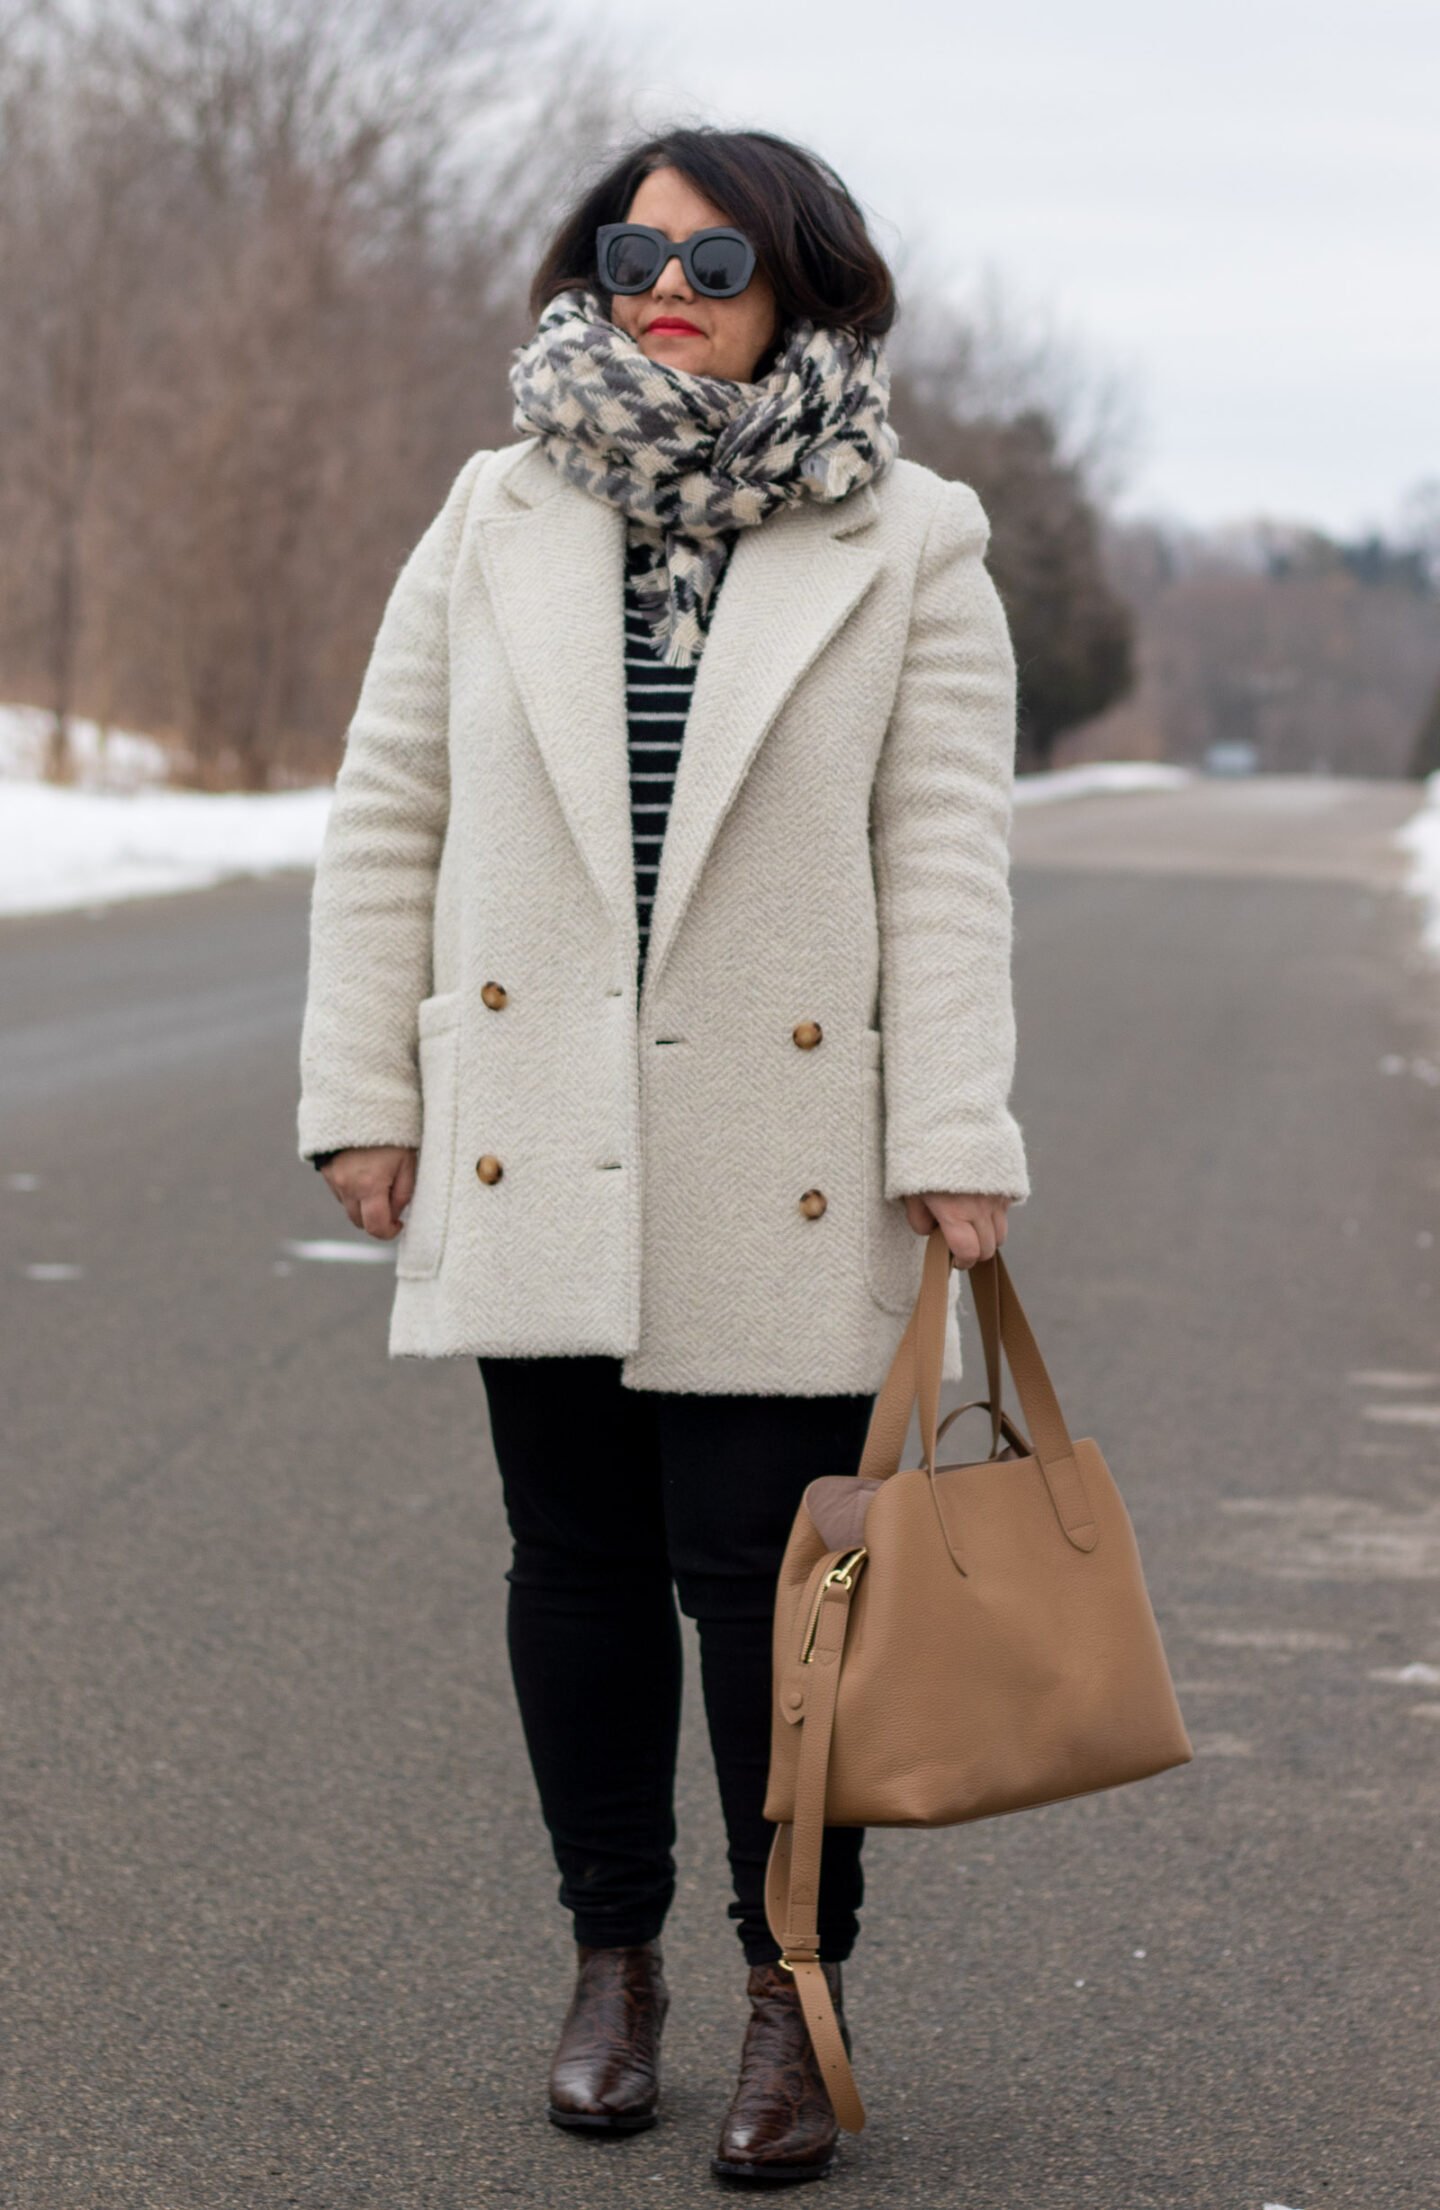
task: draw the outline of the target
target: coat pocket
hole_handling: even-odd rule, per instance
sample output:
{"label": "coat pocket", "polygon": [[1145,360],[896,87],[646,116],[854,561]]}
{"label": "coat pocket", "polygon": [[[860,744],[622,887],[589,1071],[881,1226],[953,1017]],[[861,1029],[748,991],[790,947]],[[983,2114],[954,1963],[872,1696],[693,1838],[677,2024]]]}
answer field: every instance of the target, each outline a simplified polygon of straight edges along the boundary
{"label": "coat pocket", "polygon": [[458,1100],[459,992],[452,992],[423,1001],[419,1009],[419,1063],[422,1099],[422,1128],[415,1193],[397,1249],[397,1279],[428,1279],[438,1272],[444,1252],[453,1183]]}
{"label": "coat pocket", "polygon": [[884,1093],[881,1036],[869,1029],[863,1035],[864,1252],[867,1283],[872,1298],[885,1310],[909,1313],[918,1292],[925,1242],[911,1230],[901,1201],[885,1199],[884,1128]]}

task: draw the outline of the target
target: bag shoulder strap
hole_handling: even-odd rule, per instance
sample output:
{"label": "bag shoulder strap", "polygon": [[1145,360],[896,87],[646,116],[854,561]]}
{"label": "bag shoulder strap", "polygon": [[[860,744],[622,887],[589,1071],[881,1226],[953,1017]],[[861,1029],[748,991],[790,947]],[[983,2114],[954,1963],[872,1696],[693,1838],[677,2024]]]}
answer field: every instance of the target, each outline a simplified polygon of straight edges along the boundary
{"label": "bag shoulder strap", "polygon": [[767,1870],[766,1911],[771,1933],[780,1946],[782,1965],[793,1973],[811,2043],[839,2125],[858,2134],[866,2119],[818,1953],[818,1900],[828,1775],[839,1679],[854,1588],[865,1561],[864,1552],[836,1553],[823,1581],[819,1606],[804,1670],[802,1730],[793,1823],[777,1826]]}

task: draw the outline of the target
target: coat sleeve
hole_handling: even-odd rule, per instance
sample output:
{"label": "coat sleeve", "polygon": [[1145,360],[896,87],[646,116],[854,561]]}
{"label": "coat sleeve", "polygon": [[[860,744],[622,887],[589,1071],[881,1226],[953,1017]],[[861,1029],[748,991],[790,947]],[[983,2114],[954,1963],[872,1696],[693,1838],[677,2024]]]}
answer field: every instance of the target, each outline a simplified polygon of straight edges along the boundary
{"label": "coat sleeve", "polygon": [[989,526],[973,491],[948,483],[941,490],[920,562],[900,682],[876,777],[872,817],[880,923],[887,1197],[938,1189],[1024,1197],[1029,1189],[1022,1138],[1007,1102],[1014,1069],[1015,1031],[1011,983],[1012,919],[1008,875],[1016,717],[1015,666],[1005,615],[983,562]]}
{"label": "coat sleeve", "polygon": [[397,580],[379,628],[348,737],[317,872],[312,906],[309,983],[301,1047],[300,1151],[303,1157],[353,1146],[419,1144],[421,1104],[417,1057],[418,1006],[431,990],[434,895],[448,818],[449,590],[480,455],[472,457]]}

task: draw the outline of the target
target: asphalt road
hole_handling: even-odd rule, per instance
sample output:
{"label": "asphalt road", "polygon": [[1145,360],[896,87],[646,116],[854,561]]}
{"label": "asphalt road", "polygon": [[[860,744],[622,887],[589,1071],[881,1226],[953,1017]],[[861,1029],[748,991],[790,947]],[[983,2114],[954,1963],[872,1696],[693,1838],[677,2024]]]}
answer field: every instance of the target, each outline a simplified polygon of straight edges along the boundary
{"label": "asphalt road", "polygon": [[[692,1710],[687,1737],[665,2121],[653,2134],[607,2146],[556,2134],[540,2117],[544,2060],[566,1993],[567,1944],[505,1676],[501,1520],[474,1369],[385,1362],[386,1267],[296,1256],[289,1245],[350,1236],[322,1185],[290,1155],[306,885],[296,879],[0,928],[0,1605],[0,2203],[36,2210],[227,2210],[232,2206],[688,2205],[716,2199],[706,2165],[742,2029],[742,1970],[723,1911],[718,1814]],[[873,1837],[865,1936],[848,1981],[870,2126],[826,2184],[839,2202],[980,2210],[1432,2210],[1440,2195],[1435,1989],[1440,1975],[1440,1001],[1415,956],[1411,913],[1331,822],[1332,855],[1296,870],[1305,807],[1204,821],[1165,802],[1029,815],[1019,836],[1020,1096],[1038,1187],[1012,1234],[1012,1259],[1076,1428],[1100,1437],[1134,1514],[1198,1760],[1140,1788],[968,1830]]]}

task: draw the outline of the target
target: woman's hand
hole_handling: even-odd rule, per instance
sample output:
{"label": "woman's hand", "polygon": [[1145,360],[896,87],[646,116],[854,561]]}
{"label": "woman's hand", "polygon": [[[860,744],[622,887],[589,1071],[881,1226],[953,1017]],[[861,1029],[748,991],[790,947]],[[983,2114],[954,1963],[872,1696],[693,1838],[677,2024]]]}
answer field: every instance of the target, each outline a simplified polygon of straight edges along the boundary
{"label": "woman's hand", "polygon": [[908,1221],[917,1234],[928,1235],[938,1224],[959,1268],[967,1270],[979,1261],[993,1257],[1006,1238],[1009,1197],[967,1193],[930,1192],[905,1197]]}
{"label": "woman's hand", "polygon": [[414,1195],[417,1153],[413,1147],[379,1146],[341,1150],[322,1168],[323,1177],[344,1207],[352,1223],[379,1240],[392,1240],[401,1232],[402,1214]]}

